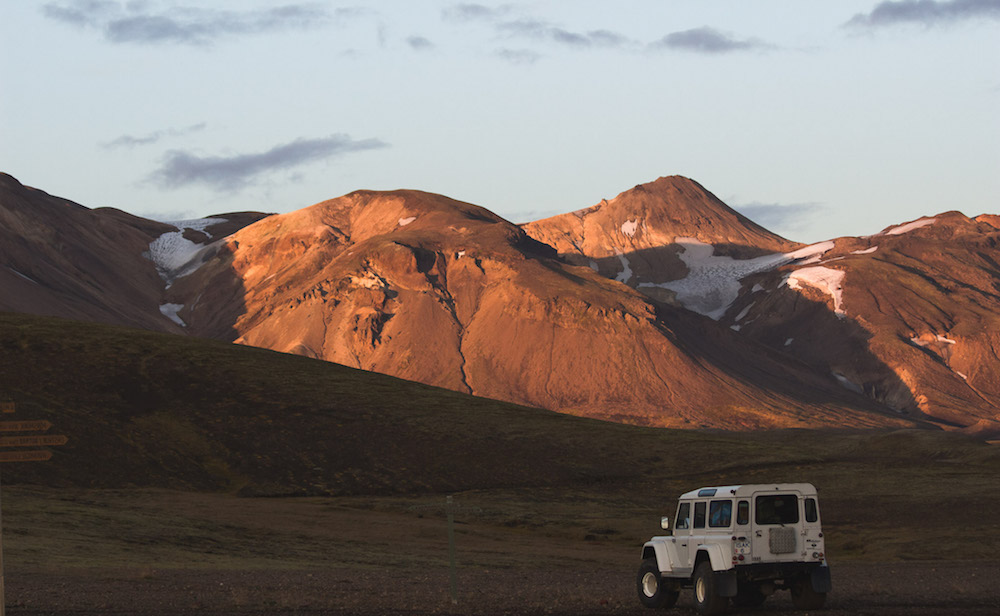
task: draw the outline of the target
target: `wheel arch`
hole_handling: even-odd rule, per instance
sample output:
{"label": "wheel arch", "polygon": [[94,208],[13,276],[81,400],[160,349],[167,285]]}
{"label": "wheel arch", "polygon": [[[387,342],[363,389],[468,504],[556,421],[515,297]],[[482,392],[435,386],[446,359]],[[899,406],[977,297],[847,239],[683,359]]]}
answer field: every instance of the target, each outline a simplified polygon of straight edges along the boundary
{"label": "wheel arch", "polygon": [[730,557],[728,559],[721,546],[716,544],[703,544],[698,546],[696,558],[694,564],[695,569],[703,560],[709,560],[713,571],[726,571],[734,568]]}

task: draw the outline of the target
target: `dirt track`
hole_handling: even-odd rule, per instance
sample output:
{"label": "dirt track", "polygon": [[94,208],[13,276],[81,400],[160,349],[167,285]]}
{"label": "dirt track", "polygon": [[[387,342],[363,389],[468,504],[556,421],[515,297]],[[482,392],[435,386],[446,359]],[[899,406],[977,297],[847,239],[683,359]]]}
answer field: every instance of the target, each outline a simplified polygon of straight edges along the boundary
{"label": "dirt track", "polygon": [[[8,614],[17,615],[149,614],[167,616],[198,613],[213,616],[256,614],[413,615],[426,614],[513,615],[617,615],[694,614],[689,591],[683,594],[676,608],[667,612],[651,612],[637,604],[632,571],[600,569],[573,570],[570,563],[564,570],[469,570],[459,572],[459,604],[450,603],[447,569],[405,571],[394,569],[265,572],[171,571],[144,570],[97,575],[90,573],[12,573],[7,576]],[[822,614],[923,615],[939,614],[990,615],[1000,614],[1000,563],[924,563],[904,562],[888,564],[846,564],[833,567],[834,589]],[[787,593],[779,592],[758,610],[731,609],[729,613],[778,614],[795,613]]]}

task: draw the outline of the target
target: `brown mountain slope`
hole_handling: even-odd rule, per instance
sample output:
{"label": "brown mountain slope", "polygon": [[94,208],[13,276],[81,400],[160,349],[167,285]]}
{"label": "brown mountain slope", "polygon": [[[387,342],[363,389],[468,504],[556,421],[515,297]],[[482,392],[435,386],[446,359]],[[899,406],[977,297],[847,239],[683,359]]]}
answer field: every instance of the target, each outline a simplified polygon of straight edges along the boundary
{"label": "brown mountain slope", "polygon": [[92,209],[23,185],[10,175],[0,173],[0,310],[4,310],[126,325],[177,333],[184,331],[161,311],[165,271],[151,259],[152,244],[158,239],[175,234],[193,245],[209,244],[213,236],[221,237],[261,218],[264,214],[249,212],[229,214],[206,226],[206,232],[178,229],[173,225],[140,218],[113,208]]}
{"label": "brown mountain slope", "polygon": [[160,330],[175,329],[172,323],[161,315],[158,308],[163,284],[151,262],[141,257],[152,239],[170,227],[109,208],[94,210],[25,186],[7,174],[0,174],[0,310],[5,310],[129,325]]}
{"label": "brown mountain slope", "polygon": [[[578,265],[588,265],[602,274],[635,287],[643,283],[661,283],[683,277],[687,270],[678,255],[677,237],[689,237],[714,246],[716,254],[742,259],[778,252],[786,252],[800,246],[768,231],[732,209],[695,181],[679,176],[668,176],[633,188],[591,207],[522,225],[529,235],[556,248],[563,257]],[[641,290],[659,298],[662,292],[654,288]]]}
{"label": "brown mountain slope", "polygon": [[653,425],[698,427],[837,426],[903,425],[910,422],[881,414],[881,409],[776,355],[757,356],[745,342],[723,351],[730,332],[706,336],[679,335],[666,326],[646,297],[587,268],[568,265],[555,258],[555,250],[528,237],[524,231],[482,208],[433,194],[405,190],[392,192],[360,191],[292,213],[266,218],[231,235],[215,257],[170,287],[166,301],[185,305],[178,315],[193,333],[314,357],[465,392],[578,414]]}
{"label": "brown mountain slope", "polygon": [[740,297],[723,320],[751,338],[796,357],[820,370],[837,374],[846,387],[857,389],[874,399],[902,410],[918,411],[942,423],[975,431],[1000,433],[1000,230],[989,215],[972,220],[955,211],[889,228],[876,236],[838,238],[817,263],[762,273],[745,279]]}

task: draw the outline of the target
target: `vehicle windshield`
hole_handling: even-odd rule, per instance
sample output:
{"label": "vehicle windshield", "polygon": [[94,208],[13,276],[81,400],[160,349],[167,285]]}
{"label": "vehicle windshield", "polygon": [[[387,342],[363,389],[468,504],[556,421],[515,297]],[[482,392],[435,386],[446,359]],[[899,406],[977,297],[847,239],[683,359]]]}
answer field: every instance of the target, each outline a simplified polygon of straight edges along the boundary
{"label": "vehicle windshield", "polygon": [[757,524],[764,525],[775,525],[796,524],[799,520],[798,498],[794,495],[783,494],[779,495],[764,495],[756,497],[756,512],[755,519]]}

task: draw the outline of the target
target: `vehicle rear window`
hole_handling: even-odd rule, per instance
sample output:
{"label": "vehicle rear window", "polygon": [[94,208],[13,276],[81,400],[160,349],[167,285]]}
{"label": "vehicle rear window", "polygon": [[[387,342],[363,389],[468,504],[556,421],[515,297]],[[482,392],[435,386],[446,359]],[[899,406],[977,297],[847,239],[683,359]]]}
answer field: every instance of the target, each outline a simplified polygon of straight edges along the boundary
{"label": "vehicle rear window", "polygon": [[715,500],[710,502],[709,507],[709,527],[730,527],[732,520],[732,500]]}
{"label": "vehicle rear window", "polygon": [[795,495],[783,494],[785,495],[764,495],[756,497],[756,523],[763,525],[792,524],[799,522],[798,500]]}
{"label": "vehicle rear window", "polygon": [[818,512],[817,503],[814,498],[806,498],[804,504],[806,522],[813,523],[818,521]]}
{"label": "vehicle rear window", "polygon": [[706,502],[696,502],[694,510],[694,521],[693,528],[697,529],[700,528],[705,528],[705,524]]}

